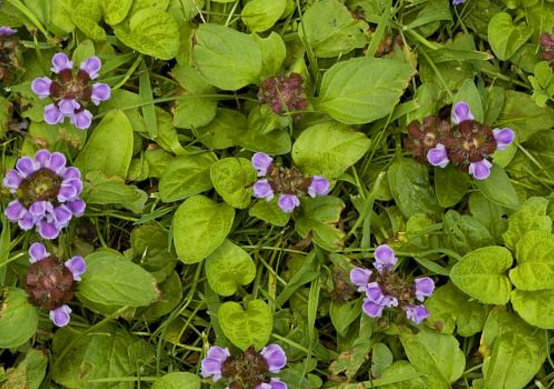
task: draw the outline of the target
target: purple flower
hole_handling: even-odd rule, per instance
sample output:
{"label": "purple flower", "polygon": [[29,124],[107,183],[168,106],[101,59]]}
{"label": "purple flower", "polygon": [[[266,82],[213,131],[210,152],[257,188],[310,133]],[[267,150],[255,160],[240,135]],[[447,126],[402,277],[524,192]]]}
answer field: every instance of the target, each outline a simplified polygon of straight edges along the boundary
{"label": "purple flower", "polygon": [[40,243],[36,242],[31,245],[29,249],[30,262],[33,263],[37,262],[50,256],[50,255],[44,245]]}
{"label": "purple flower", "polygon": [[382,304],[383,300],[385,299],[385,295],[383,293],[381,288],[377,282],[372,282],[367,284],[365,292],[368,300],[377,304]]}
{"label": "purple flower", "polygon": [[68,117],[72,117],[77,109],[81,107],[80,106],[75,99],[62,99],[58,104],[58,108],[61,113],[65,116]]}
{"label": "purple flower", "polygon": [[471,162],[469,166],[469,172],[475,179],[479,180],[483,180],[487,179],[490,175],[491,170],[492,166],[492,163],[485,159],[477,162]]}
{"label": "purple flower", "polygon": [[70,307],[67,305],[63,305],[60,307],[50,311],[49,316],[49,317],[54,324],[58,327],[63,327],[67,325],[69,323],[70,319],[70,315],[72,311]]}
{"label": "purple flower", "polygon": [[45,107],[44,114],[44,119],[47,124],[54,125],[59,123],[64,120],[64,116],[63,114],[55,104],[50,104]]}
{"label": "purple flower", "polygon": [[37,151],[35,158],[23,157],[16,162],[16,168],[9,171],[3,181],[3,185],[10,189],[11,193],[18,194],[19,198],[10,202],[5,210],[5,214],[10,221],[17,222],[23,230],[29,230],[35,227],[40,235],[45,239],[54,239],[58,237],[60,230],[68,226],[71,219],[82,215],[86,205],[79,197],[82,191],[83,187],[79,170],[73,167],[66,167],[66,159],[64,155],[58,152],[52,153],[45,149]]}
{"label": "purple flower", "polygon": [[206,358],[203,359],[201,363],[201,375],[205,378],[212,377],[213,382],[217,382],[222,376],[222,372],[223,364],[230,356],[229,350],[226,348],[222,348],[217,346],[213,346],[208,349]]}
{"label": "purple flower", "polygon": [[370,317],[375,318],[381,317],[384,309],[384,306],[377,303],[371,301],[367,298],[365,298],[362,307],[363,312]]}
{"label": "purple flower", "polygon": [[414,284],[416,299],[423,302],[425,298],[431,296],[434,290],[435,286],[434,281],[429,277],[424,277],[422,278],[415,279]]}
{"label": "purple flower", "polygon": [[374,253],[375,260],[374,265],[379,272],[383,272],[385,270],[390,271],[396,263],[397,259],[391,247],[385,244],[377,247]]}
{"label": "purple flower", "polygon": [[265,180],[259,180],[253,185],[254,195],[257,198],[264,198],[268,201],[271,201],[274,197],[274,193],[272,188],[267,179],[263,179]]}
{"label": "purple flower", "polygon": [[111,95],[111,90],[110,86],[104,83],[95,83],[92,87],[91,99],[94,104],[98,106],[102,101],[106,101],[110,99]]}
{"label": "purple flower", "polygon": [[91,112],[85,109],[81,111],[74,114],[71,118],[71,123],[76,127],[79,129],[84,130],[88,129],[92,123],[92,116]]}
{"label": "purple flower", "polygon": [[268,383],[264,382],[256,386],[254,389],[288,389],[286,384],[278,379],[279,378],[271,378],[269,382]]}
{"label": "purple flower", "polygon": [[438,143],[435,147],[429,150],[427,154],[427,159],[429,163],[433,166],[444,168],[449,164],[449,160],[447,152],[445,147],[442,143]]}
{"label": "purple flower", "polygon": [[373,273],[369,270],[357,267],[352,269],[350,273],[350,279],[352,283],[358,287],[358,292],[365,292],[369,283],[370,278]]}
{"label": "purple flower", "polygon": [[34,79],[31,85],[31,87],[32,91],[42,99],[47,97],[50,96],[50,89],[52,84],[52,80],[47,77],[41,77]]}
{"label": "purple flower", "polygon": [[416,324],[420,324],[421,322],[429,317],[429,313],[425,306],[421,305],[407,305],[403,307],[403,308],[406,314],[407,318],[414,322]]}
{"label": "purple flower", "polygon": [[258,172],[258,177],[265,176],[270,168],[272,164],[273,160],[270,156],[262,152],[258,152],[253,155],[251,159],[252,165]]}
{"label": "purple flower", "polygon": [[315,198],[317,194],[318,195],[323,196],[328,194],[330,189],[330,184],[328,180],[323,177],[319,176],[313,176],[312,179],[311,183],[308,189],[308,193],[310,197]]}
{"label": "purple flower", "polygon": [[282,368],[284,368],[287,362],[287,357],[283,349],[279,345],[275,344],[271,344],[263,348],[260,354],[261,354],[266,361],[268,366],[269,371],[276,374],[280,372]]}
{"label": "purple flower", "polygon": [[17,31],[17,29],[15,29],[5,26],[0,26],[0,36],[9,36],[15,34]]}
{"label": "purple flower", "polygon": [[298,197],[296,195],[292,194],[283,194],[279,197],[278,201],[278,205],[281,210],[287,213],[290,213],[294,211],[294,209],[300,205],[300,201]]}
{"label": "purple flower", "polygon": [[93,56],[84,61],[80,64],[80,69],[87,73],[90,79],[93,80],[99,77],[98,71],[99,72],[102,66],[101,60],[97,57]]}
{"label": "purple flower", "polygon": [[65,53],[58,53],[53,56],[52,61],[53,68],[49,69],[53,72],[58,74],[64,70],[69,69],[69,70],[73,68],[73,62],[70,61],[68,57]]}
{"label": "purple flower", "polygon": [[514,140],[515,139],[515,135],[514,131],[508,128],[505,128],[501,129],[495,129],[493,130],[494,138],[496,139],[497,145],[497,150],[501,151],[506,149]]}
{"label": "purple flower", "polygon": [[474,117],[471,112],[469,105],[465,101],[460,101],[453,106],[451,118],[452,123],[458,124],[464,121],[474,120]]}
{"label": "purple flower", "polygon": [[71,272],[75,281],[81,281],[81,275],[85,273],[86,271],[86,263],[82,257],[80,256],[74,256],[74,257],[67,261],[65,263],[66,268],[68,268]]}

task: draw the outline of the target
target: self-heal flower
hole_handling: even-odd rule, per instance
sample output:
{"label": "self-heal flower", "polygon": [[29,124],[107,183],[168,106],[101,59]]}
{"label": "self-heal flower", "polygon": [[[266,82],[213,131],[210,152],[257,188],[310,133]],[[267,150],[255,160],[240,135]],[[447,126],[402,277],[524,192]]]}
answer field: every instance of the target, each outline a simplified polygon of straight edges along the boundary
{"label": "self-heal flower", "polygon": [[460,101],[453,105],[451,122],[455,124],[459,124],[464,121],[473,121],[474,117],[472,113],[468,104],[464,101]]}
{"label": "self-heal flower", "polygon": [[256,152],[252,157],[251,161],[253,166],[258,172],[258,177],[266,176],[272,164],[273,160],[270,156],[266,154],[261,152]]}
{"label": "self-heal flower", "polygon": [[365,292],[369,283],[370,278],[372,274],[372,271],[365,269],[357,267],[350,271],[350,279],[352,283],[358,287],[358,292]]}
{"label": "self-heal flower", "polygon": [[292,194],[281,194],[278,200],[278,205],[281,210],[287,213],[289,213],[293,212],[296,207],[300,206],[300,201],[298,197],[296,195]]}
{"label": "self-heal flower", "polygon": [[423,302],[425,298],[431,296],[434,290],[435,286],[434,281],[429,277],[419,278],[414,280],[414,286],[416,298],[418,301]]}
{"label": "self-heal flower", "polygon": [[417,325],[421,323],[421,322],[429,317],[429,313],[425,306],[421,305],[408,305],[402,308],[406,311],[406,314],[407,318],[411,320]]}
{"label": "self-heal flower", "polygon": [[308,193],[310,197],[314,198],[318,195],[323,196],[328,194],[330,189],[330,184],[328,180],[321,176],[312,176],[312,180],[308,189]]}
{"label": "self-heal flower", "polygon": [[287,389],[287,385],[282,381],[277,378],[271,378],[268,382],[264,382],[255,387],[254,389]]}
{"label": "self-heal flower", "polygon": [[39,77],[32,82],[31,89],[40,99],[50,97],[53,102],[45,107],[44,114],[44,119],[47,124],[53,125],[64,122],[67,118],[78,129],[85,130],[91,127],[93,116],[89,109],[91,103],[97,106],[111,97],[111,89],[109,85],[97,82],[90,86],[90,81],[98,78],[102,63],[98,57],[90,57],[81,63],[75,74],[73,70],[74,65],[65,53],[58,53],[53,56],[51,71],[56,74],[52,79],[45,77]]}
{"label": "self-heal flower", "polygon": [[465,3],[468,0],[452,0],[452,5],[455,6]]}
{"label": "self-heal flower", "polygon": [[376,269],[380,272],[386,271],[390,271],[396,263],[397,259],[391,247],[385,244],[378,246],[374,253],[375,261],[374,265]]}
{"label": "self-heal flower", "polygon": [[515,139],[515,135],[514,131],[508,128],[504,128],[502,129],[493,129],[493,131],[494,137],[497,143],[497,150],[502,151],[506,149],[514,140]]}
{"label": "self-heal flower", "polygon": [[427,157],[428,162],[432,165],[438,167],[445,168],[449,164],[449,160],[448,155],[446,149],[444,145],[439,142],[434,149],[429,150]]}
{"label": "self-heal flower", "polygon": [[10,36],[16,33],[17,33],[17,29],[14,29],[10,27],[4,26],[0,26],[0,37],[5,36]]}
{"label": "self-heal flower", "polygon": [[276,374],[280,372],[280,370],[284,368],[287,362],[287,357],[283,349],[279,345],[275,344],[271,344],[263,348],[260,353],[266,361],[268,366],[268,370],[272,373]]}
{"label": "self-heal flower", "polygon": [[[293,72],[290,76],[280,75],[276,77],[271,77],[262,82],[258,94],[258,100],[260,104],[265,104],[276,114],[281,115],[290,111],[302,111],[306,109],[308,105],[308,101],[304,93],[302,75]],[[293,119],[297,120],[300,119],[300,115],[296,114]]]}
{"label": "self-heal flower", "polygon": [[82,257],[76,256],[64,262],[59,258],[50,254],[47,250],[45,246],[40,243],[33,243],[29,249],[29,257],[30,265],[27,272],[25,288],[29,296],[30,301],[39,308],[50,310],[49,316],[53,323],[59,327],[64,327],[69,323],[71,310],[67,304],[71,301],[77,288],[76,282],[81,280],[81,276],[86,272],[86,263]]}
{"label": "self-heal flower", "polygon": [[477,162],[471,162],[469,166],[469,172],[475,179],[479,180],[483,180],[487,179],[490,175],[491,170],[492,166],[492,163],[485,159]]}
{"label": "self-heal flower", "polygon": [[213,382],[216,382],[221,379],[222,375],[223,364],[230,356],[229,350],[226,348],[222,348],[217,346],[213,346],[208,349],[206,358],[203,359],[201,363],[201,375],[205,378],[212,377]]}
{"label": "self-heal flower", "polygon": [[274,197],[274,193],[272,188],[267,179],[263,179],[265,180],[259,180],[254,184],[253,188],[254,192],[254,196],[257,198],[262,198],[268,200],[266,201],[271,201]]}
{"label": "self-heal flower", "polygon": [[39,150],[34,157],[21,157],[16,164],[16,168],[8,171],[2,183],[16,198],[9,203],[4,213],[10,221],[18,223],[21,229],[26,231],[36,227],[38,233],[45,239],[54,239],[58,237],[60,230],[68,226],[71,218],[82,216],[86,205],[79,197],[83,188],[80,171],[74,167],[66,167],[66,159],[64,155],[58,152],[51,153],[47,150]]}

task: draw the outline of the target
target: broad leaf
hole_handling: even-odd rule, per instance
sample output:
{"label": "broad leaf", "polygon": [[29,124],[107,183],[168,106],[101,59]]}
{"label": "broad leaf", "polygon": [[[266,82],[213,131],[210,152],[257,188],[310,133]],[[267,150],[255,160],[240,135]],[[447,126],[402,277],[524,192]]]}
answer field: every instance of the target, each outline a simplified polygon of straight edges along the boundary
{"label": "broad leaf", "polygon": [[258,350],[267,345],[273,328],[273,319],[271,311],[267,304],[261,300],[253,300],[245,303],[245,310],[240,304],[233,302],[227,302],[221,305],[218,312],[219,321],[225,335],[234,345],[243,350],[253,345]]}
{"label": "broad leaf", "polygon": [[257,174],[250,161],[243,158],[227,158],[214,163],[211,167],[210,172],[211,182],[218,193],[226,203],[236,208],[242,209],[247,208],[250,203],[252,194],[251,186],[256,180]]}
{"label": "broad leaf", "polygon": [[27,294],[24,290],[13,287],[8,287],[0,291],[0,348],[14,348],[22,345],[30,339],[35,333],[37,329],[39,320],[38,310],[29,303]]}
{"label": "broad leaf", "polygon": [[546,214],[549,202],[547,199],[538,197],[532,197],[523,203],[519,209],[508,218],[508,229],[502,236],[507,247],[515,251],[516,245],[526,232],[537,230],[549,233],[552,231],[552,219]]}
{"label": "broad leaf", "polygon": [[542,231],[528,231],[518,242],[516,248],[517,267],[510,271],[510,279],[518,290],[533,291],[554,288],[554,237],[550,232]]}

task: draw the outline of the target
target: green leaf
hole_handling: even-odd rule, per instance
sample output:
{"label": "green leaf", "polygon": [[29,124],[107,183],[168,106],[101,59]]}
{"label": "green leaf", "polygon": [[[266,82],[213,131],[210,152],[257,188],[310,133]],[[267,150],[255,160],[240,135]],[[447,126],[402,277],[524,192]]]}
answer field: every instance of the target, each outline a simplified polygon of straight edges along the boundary
{"label": "green leaf", "polygon": [[104,0],[104,8],[105,14],[104,18],[108,24],[113,26],[118,24],[122,22],[127,16],[130,10],[134,0]]}
{"label": "green leaf", "polygon": [[234,345],[243,350],[245,350],[252,345],[258,350],[265,346],[269,341],[273,327],[273,317],[270,308],[264,301],[258,300],[253,300],[245,303],[245,309],[239,304],[235,302],[227,302],[221,305],[218,313],[220,324],[225,335]]}
{"label": "green leaf", "polygon": [[295,163],[303,173],[311,175],[321,175],[328,179],[335,179],[341,176],[348,168],[356,163],[367,151],[370,145],[370,141],[363,133],[355,131],[348,127],[336,122],[327,122],[312,126],[304,130],[293,145],[292,156]]}
{"label": "green leaf", "polygon": [[406,332],[400,334],[400,339],[410,362],[419,372],[423,374],[422,378],[428,389],[447,389],[451,387],[450,384],[458,380],[464,372],[465,364],[465,357],[462,351],[456,338],[451,335],[437,333],[425,328],[421,328],[421,331],[416,335]]}
{"label": "green leaf", "polygon": [[510,209],[517,209],[520,203],[518,195],[507,174],[500,166],[495,164],[491,170],[490,176],[485,180],[477,180],[476,185],[483,195],[493,202],[503,207]]}
{"label": "green leaf", "polygon": [[177,262],[177,257],[175,252],[169,244],[168,232],[160,225],[156,223],[147,223],[134,228],[131,233],[132,258],[137,261],[140,261],[140,265],[152,274],[158,282],[164,281],[173,271]]}
{"label": "green leaf", "polygon": [[136,316],[141,320],[150,321],[154,321],[172,312],[181,300],[183,292],[183,286],[179,274],[174,271],[159,285],[159,292],[160,296],[159,300],[144,308],[137,310]]}
{"label": "green leaf", "polygon": [[517,244],[516,249],[517,266],[510,271],[510,279],[517,289],[528,291],[533,291],[554,288],[554,237],[550,232],[542,231],[529,231],[523,235]]}
{"label": "green leaf", "polygon": [[455,285],[461,290],[467,294],[483,303],[501,305],[506,304],[509,300],[512,287],[511,283],[506,274],[507,270],[512,266],[513,260],[510,251],[503,247],[495,246],[491,246],[476,250],[466,255],[451,269],[450,278]]}
{"label": "green leaf", "polygon": [[528,323],[536,327],[544,329],[554,329],[554,289],[550,289],[534,291],[528,291],[515,289],[512,293],[511,298],[512,305],[515,311]]}
{"label": "green leaf", "polygon": [[225,149],[237,145],[238,134],[246,131],[247,127],[247,120],[245,116],[238,111],[226,109],[218,109],[215,117],[208,125],[196,129],[197,137],[200,142],[212,149]]}
{"label": "green leaf", "polygon": [[445,208],[451,207],[457,204],[465,195],[471,187],[471,181],[469,177],[466,173],[460,171],[450,164],[445,168],[435,168],[435,189],[438,201],[441,206]]}
{"label": "green leaf", "polygon": [[257,174],[250,161],[243,158],[226,158],[215,163],[211,166],[210,173],[211,181],[218,194],[222,197],[224,201],[235,208],[244,209],[248,207],[250,203],[252,194],[251,187],[256,180]]}
{"label": "green leaf", "polygon": [[125,306],[134,307],[146,306],[158,299],[159,295],[155,278],[140,266],[126,259],[120,254],[112,250],[101,250],[86,256],[87,270],[80,281],[77,296],[86,306],[88,301],[96,305],[101,305],[111,307],[116,306],[121,307]]}
{"label": "green leaf", "polygon": [[485,389],[520,389],[525,387],[539,371],[546,358],[547,346],[545,334],[526,323],[514,314],[504,311],[500,307],[493,310],[489,316],[482,335],[480,350],[484,356],[483,372],[485,379]]}
{"label": "green leaf", "polygon": [[82,198],[89,204],[99,204],[104,205],[109,204],[122,206],[130,210],[135,213],[141,213],[148,198],[147,193],[139,189],[133,185],[126,185],[125,180],[119,177],[109,177],[99,171],[95,171],[87,174],[85,184],[85,190]]}
{"label": "green leaf", "polygon": [[0,291],[0,348],[14,348],[22,345],[35,335],[38,325],[39,317],[37,309],[29,303],[27,294],[24,290],[13,287],[7,287]]}
{"label": "green leaf", "polygon": [[547,199],[539,197],[532,197],[525,201],[518,210],[511,215],[508,220],[508,229],[502,236],[507,247],[514,250],[518,242],[522,237],[524,233],[531,231],[544,231],[548,233],[552,232],[552,219],[546,214],[549,203]]}
{"label": "green leaf", "polygon": [[99,0],[83,0],[81,1],[73,1],[72,6],[71,18],[73,23],[88,37],[96,41],[106,41],[106,33],[99,23],[102,16],[102,5]]}
{"label": "green leaf", "polygon": [[473,80],[474,79],[469,79],[464,82],[459,90],[453,100],[454,102],[461,101],[465,101],[469,105],[471,112],[475,118],[475,120],[481,123],[484,122],[485,117],[483,103],[481,96]]}
{"label": "green leaf", "polygon": [[466,215],[461,215],[457,212],[453,210],[449,210],[444,216],[444,230],[447,238],[451,246],[454,250],[462,255],[464,255],[474,250],[485,246],[494,245],[494,240],[492,236],[485,226],[484,226],[474,217]]}
{"label": "green leaf", "polygon": [[332,196],[322,196],[324,197],[308,198],[303,199],[299,216],[296,221],[295,227],[299,234],[304,238],[311,236],[315,243],[327,250],[334,251],[341,249],[344,245],[345,233],[340,229],[336,227],[340,219],[340,213],[344,210],[345,206],[344,202],[339,198]]}
{"label": "green leaf", "polygon": [[252,0],[245,5],[241,13],[241,19],[251,32],[262,32],[269,29],[278,21],[285,11],[287,4],[287,0],[273,0],[269,2],[265,0]]}
{"label": "green leaf", "polygon": [[496,243],[502,243],[502,234],[507,230],[507,221],[505,217],[506,213],[504,209],[495,203],[494,203],[478,192],[473,192],[469,197],[469,208],[473,217],[481,222],[493,236]]}
{"label": "green leaf", "polygon": [[350,327],[355,320],[360,316],[361,310],[362,300],[358,298],[358,300],[342,302],[337,302],[331,301],[329,311],[329,315],[332,323],[335,328],[341,336],[346,336]]}
{"label": "green leaf", "polygon": [[178,25],[174,18],[166,12],[153,7],[149,7],[135,12],[128,22],[119,25],[114,28],[114,32],[118,39],[126,45],[139,52],[153,57],[158,59],[169,60],[173,58],[177,55],[180,44]]}
{"label": "green leaf", "polygon": [[278,206],[276,201],[268,202],[262,199],[255,202],[249,211],[250,216],[256,217],[266,222],[279,227],[283,227],[289,222],[291,215],[282,211]]}
{"label": "green leaf", "polygon": [[279,74],[283,63],[285,60],[287,52],[286,46],[281,36],[274,32],[270,32],[272,33],[266,38],[259,37],[258,35],[254,35],[255,38],[261,51],[262,59],[262,70],[260,78],[264,79]]}
{"label": "green leaf", "polygon": [[[7,381],[3,383],[3,388],[10,389],[39,389],[40,386],[46,374],[46,370],[48,363],[48,358],[45,351],[40,351],[36,349],[31,349],[26,352],[25,359],[18,364],[17,368],[7,370]],[[2,380],[0,377],[0,383]]]}
{"label": "green leaf", "polygon": [[165,202],[171,202],[183,199],[206,191],[212,188],[212,183],[210,179],[210,167],[217,161],[216,157],[212,152],[195,154],[178,157],[172,160],[159,181],[160,198]]}
{"label": "green leaf", "polygon": [[388,175],[389,183],[392,195],[403,214],[408,218],[416,214],[421,213],[431,216],[438,214],[441,210],[429,181],[428,170],[426,166],[419,164],[412,159],[404,158],[397,158],[392,164],[389,169]]}
{"label": "green leaf", "polygon": [[126,178],[133,154],[134,136],[133,129],[126,115],[121,110],[114,110],[109,112],[95,129],[77,158],[75,164],[81,171],[84,176],[89,172],[99,170],[109,176],[118,176],[122,178]]}
{"label": "green leaf", "polygon": [[462,336],[467,337],[474,335],[482,331],[489,312],[489,307],[471,299],[470,297],[459,290],[453,283],[450,282],[438,288],[427,301],[425,305],[430,313],[427,323],[438,329],[443,333],[452,334],[457,326],[457,333]]}
{"label": "green leaf", "polygon": [[200,378],[196,375],[191,373],[183,372],[175,372],[164,375],[163,377],[156,380],[151,389],[201,389],[201,382]]}
{"label": "green leaf", "polygon": [[299,33],[306,38],[308,44],[314,52],[317,57],[324,58],[330,58],[346,54],[354,49],[364,47],[367,43],[367,39],[364,35],[364,31],[367,27],[366,23],[359,20],[355,20],[352,15],[344,4],[337,0],[323,0],[312,5],[304,14],[302,18],[302,26],[298,28]]}
{"label": "green leaf", "polygon": [[237,90],[249,84],[257,82],[261,73],[262,59],[261,52],[254,38],[251,36],[223,26],[214,24],[202,24],[196,34],[196,43],[193,53],[194,62],[202,74],[210,84],[224,90]]}
{"label": "green leaf", "polygon": [[232,227],[235,213],[234,209],[225,203],[217,203],[203,196],[199,195],[187,199],[178,209],[173,220],[173,237],[178,257],[186,264],[200,262],[216,250],[225,240]]}
{"label": "green leaf", "polygon": [[388,115],[394,109],[415,71],[408,63],[395,60],[371,58],[355,58],[333,65],[323,76],[320,95],[316,106],[317,110],[328,114],[336,120],[349,124],[360,124],[372,122]]}
{"label": "green leaf", "polygon": [[532,29],[523,24],[514,25],[511,15],[505,12],[499,12],[491,19],[488,28],[488,39],[492,49],[496,56],[501,60],[505,61],[512,57],[522,45],[526,43],[532,35]]}
{"label": "green leaf", "polygon": [[[384,371],[381,377],[382,380],[392,381],[389,383],[379,387],[382,389],[427,389],[425,382],[422,379],[415,367],[405,360],[400,360],[395,362]],[[377,380],[373,380],[374,383]]]}
{"label": "green leaf", "polygon": [[247,285],[254,280],[256,273],[256,267],[252,259],[248,253],[240,247],[233,243],[227,240],[214,251],[206,260],[206,275],[211,288],[217,293],[222,296],[231,296],[237,291],[238,287]]}

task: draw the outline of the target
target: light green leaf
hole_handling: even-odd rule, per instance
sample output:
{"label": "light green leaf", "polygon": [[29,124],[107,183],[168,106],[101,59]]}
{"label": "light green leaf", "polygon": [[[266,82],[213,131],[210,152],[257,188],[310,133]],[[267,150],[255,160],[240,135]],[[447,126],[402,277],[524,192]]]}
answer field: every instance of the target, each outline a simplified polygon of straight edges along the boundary
{"label": "light green leaf", "polygon": [[493,202],[503,207],[510,209],[518,209],[520,202],[517,193],[508,176],[502,167],[495,164],[491,170],[490,176],[485,180],[477,180],[476,185],[483,195]]}
{"label": "light green leaf", "polygon": [[282,211],[278,206],[276,201],[268,202],[262,199],[253,204],[249,211],[250,216],[256,217],[266,222],[276,226],[281,227],[285,226],[289,221],[291,215]]}
{"label": "light green leaf", "polygon": [[22,345],[34,335],[38,326],[39,317],[37,309],[29,303],[27,294],[24,290],[13,287],[7,287],[0,291],[0,348],[14,348]]}
{"label": "light green leaf", "polygon": [[234,345],[243,350],[245,350],[252,345],[258,350],[267,345],[273,328],[273,317],[270,308],[264,301],[258,300],[253,300],[245,303],[245,309],[239,304],[235,302],[227,302],[222,304],[218,312],[219,320],[220,324],[225,335]]}
{"label": "light green leaf", "polygon": [[474,250],[485,246],[494,245],[494,240],[492,236],[485,226],[479,222],[476,218],[466,215],[461,215],[456,211],[452,210],[448,210],[444,217],[444,230],[449,243],[453,249],[462,255],[464,255]]}
{"label": "light green leaf", "polygon": [[465,101],[469,105],[471,112],[475,118],[475,120],[481,123],[484,121],[485,117],[483,103],[479,91],[474,83],[473,79],[469,79],[464,82],[459,90],[453,100],[454,102]]}
{"label": "light green leaf", "polygon": [[173,237],[178,257],[186,264],[200,262],[216,250],[225,240],[232,227],[235,213],[233,208],[224,203],[217,203],[203,196],[199,195],[187,199],[178,209],[173,220]]}
{"label": "light green leaf", "polygon": [[397,60],[370,58],[365,57],[352,59],[335,64],[324,74],[316,109],[328,114],[336,120],[349,124],[360,124],[372,122],[386,116],[394,109],[415,71],[408,63]]}
{"label": "light green leaf", "polygon": [[[48,363],[48,358],[45,351],[40,351],[37,349],[31,349],[26,352],[25,359],[19,363],[16,368],[7,369],[7,381],[3,383],[3,388],[8,389],[39,389],[46,374],[46,370]],[[1,376],[0,381],[2,381]]]}
{"label": "light green leaf", "polygon": [[517,289],[528,291],[533,291],[554,288],[554,237],[550,232],[542,231],[529,231],[523,235],[517,244],[516,249],[517,266],[510,271],[510,279]]}
{"label": "light green leaf", "polygon": [[467,294],[483,303],[501,305],[506,304],[509,300],[512,287],[511,283],[506,274],[507,270],[512,266],[513,260],[510,251],[503,247],[495,246],[490,246],[484,248],[478,249],[466,255],[451,269],[450,278],[455,285],[461,290]]}
{"label": "light green leaf", "polygon": [[283,63],[285,60],[287,52],[286,46],[280,35],[272,31],[271,34],[266,38],[259,37],[258,35],[254,35],[261,51],[262,59],[262,67],[261,78],[264,79],[279,74]]}
{"label": "light green leaf", "polygon": [[326,123],[317,124],[304,130],[293,145],[292,155],[295,163],[303,173],[311,175],[321,175],[328,179],[334,179],[340,177],[348,168],[356,163],[367,151],[370,145],[370,141],[363,133],[355,131],[348,127],[336,122],[324,122]]}
{"label": "light green leaf", "polygon": [[237,141],[238,135],[246,131],[247,127],[247,120],[245,116],[238,111],[226,109],[218,109],[215,117],[208,125],[196,129],[197,137],[200,142],[212,149],[224,149],[238,145]]}
{"label": "light green leaf", "polygon": [[130,10],[134,0],[104,0],[105,19],[108,24],[113,26],[118,24],[122,22],[127,16]]}
{"label": "light green leaf", "polygon": [[106,33],[99,23],[102,16],[102,5],[99,0],[80,0],[78,1],[72,1],[72,7],[71,18],[74,24],[88,37],[96,41],[106,41]]}
{"label": "light green leaf", "polygon": [[256,267],[252,259],[248,253],[240,247],[233,243],[227,240],[214,251],[206,260],[206,275],[211,288],[217,293],[222,296],[232,296],[237,290],[239,286],[247,285],[254,280],[256,273]]}
{"label": "light green leaf", "polygon": [[509,217],[508,222],[508,229],[502,236],[507,247],[514,251],[516,246],[516,245],[525,233],[531,231],[544,231],[550,233],[552,230],[552,219],[546,214],[549,202],[547,199],[539,197],[532,197],[525,201],[518,210]]}
{"label": "light green leaf", "polygon": [[152,389],[201,389],[201,379],[196,375],[191,373],[183,372],[174,372],[165,375],[154,382]]}
{"label": "light green leaf", "polygon": [[245,5],[241,13],[241,19],[251,32],[262,32],[269,29],[278,21],[285,10],[287,5],[287,0],[273,0],[269,2],[266,0],[252,0]]}
{"label": "light green leaf", "polygon": [[236,208],[244,209],[248,207],[250,203],[252,194],[251,187],[256,180],[257,174],[250,161],[243,158],[226,158],[215,163],[211,166],[210,173],[211,180],[215,189],[225,202]]}
{"label": "light green leaf", "polygon": [[345,234],[341,229],[337,228],[341,213],[344,209],[345,205],[341,199],[333,196],[322,196],[324,197],[308,198],[303,199],[299,215],[296,221],[295,228],[304,239],[310,235],[317,244],[327,250],[334,251],[341,249],[344,245]]}
{"label": "light green leaf", "polygon": [[512,57],[522,45],[526,43],[532,35],[532,29],[523,24],[514,25],[511,15],[505,12],[499,12],[491,19],[488,28],[488,39],[492,49],[496,56],[501,60],[505,61]]}
{"label": "light green leaf", "polygon": [[160,198],[165,202],[171,202],[183,199],[206,191],[212,188],[212,184],[210,178],[210,167],[217,161],[216,157],[212,152],[195,154],[178,157],[172,160],[159,181]]}
{"label": "light green leaf", "polygon": [[465,367],[465,357],[462,351],[459,347],[459,343],[454,336],[445,334],[440,334],[425,328],[421,328],[421,330],[416,336],[408,332],[401,333],[400,338],[405,351],[411,363],[419,372],[423,374],[422,378],[428,389],[450,389],[452,384],[460,378],[464,371]]}
{"label": "light green leaf", "polygon": [[511,299],[512,305],[515,311],[528,323],[536,327],[544,329],[554,329],[554,289],[550,289],[534,291],[526,291],[517,289],[512,292]]}
{"label": "light green leaf", "polygon": [[224,90],[236,90],[258,81],[261,72],[262,60],[260,48],[253,37],[227,27],[210,23],[201,25],[196,34],[196,43],[193,53],[194,62],[202,74],[210,84]]}

